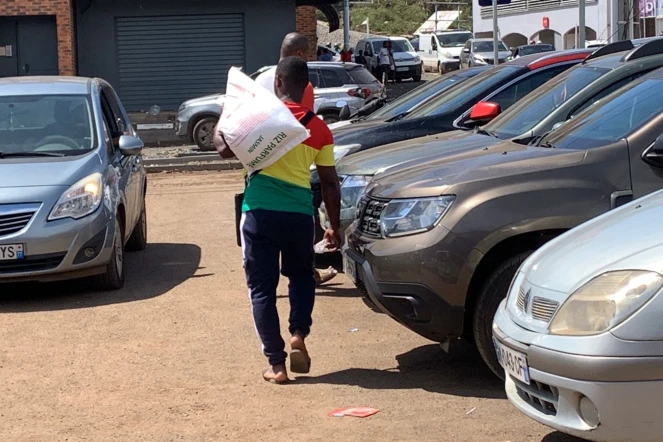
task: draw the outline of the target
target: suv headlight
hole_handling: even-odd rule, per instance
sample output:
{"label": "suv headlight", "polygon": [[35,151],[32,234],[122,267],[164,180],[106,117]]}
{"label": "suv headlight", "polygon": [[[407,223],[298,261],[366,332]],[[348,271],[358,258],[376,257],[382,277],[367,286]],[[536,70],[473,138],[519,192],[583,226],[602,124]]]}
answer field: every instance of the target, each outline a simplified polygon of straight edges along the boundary
{"label": "suv headlight", "polygon": [[102,198],[102,175],[99,173],[94,173],[76,183],[64,192],[53,208],[48,218],[49,221],[65,218],[79,219],[93,213],[100,205]]}
{"label": "suv headlight", "polygon": [[380,216],[381,229],[384,236],[389,237],[395,237],[424,232],[430,230],[437,225],[452,204],[456,197],[452,195],[438,197],[396,200],[391,200],[382,212]]}
{"label": "suv headlight", "polygon": [[564,303],[552,320],[549,326],[549,333],[557,335],[584,336],[600,334],[611,329],[629,317],[658,292],[663,285],[663,276],[655,272],[635,270],[608,272],[596,277],[575,291]]}
{"label": "suv headlight", "polygon": [[340,204],[341,211],[340,218],[344,220],[350,219],[354,219],[358,200],[363,193],[371,178],[370,176],[356,175],[350,175],[344,179],[341,185],[341,206]]}

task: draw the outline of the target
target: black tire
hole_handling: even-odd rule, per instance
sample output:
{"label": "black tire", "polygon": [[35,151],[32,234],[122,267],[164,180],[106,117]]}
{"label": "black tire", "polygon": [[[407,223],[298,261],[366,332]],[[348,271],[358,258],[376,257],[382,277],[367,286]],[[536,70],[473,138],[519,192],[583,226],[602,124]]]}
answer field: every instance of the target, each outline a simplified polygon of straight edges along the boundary
{"label": "black tire", "polygon": [[490,275],[482,287],[473,312],[473,333],[476,346],[483,360],[488,366],[500,379],[504,379],[504,371],[497,359],[492,339],[492,324],[499,305],[506,296],[513,277],[520,266],[533,251],[528,251],[512,257],[500,264]]}
{"label": "black tire", "polygon": [[146,206],[145,199],[143,199],[141,213],[133,232],[126,245],[126,250],[130,252],[140,251],[144,250],[147,246],[147,223]]}
{"label": "black tire", "polygon": [[124,261],[123,232],[119,221],[116,216],[115,236],[113,244],[113,252],[105,273],[93,277],[91,282],[95,289],[104,291],[117,290],[122,288],[125,280]]}
{"label": "black tire", "polygon": [[414,76],[413,79],[414,82],[420,82],[422,77],[421,75],[417,75],[419,76]]}
{"label": "black tire", "polygon": [[322,114],[324,122],[329,125],[340,121],[340,119],[338,115],[332,113],[328,113],[328,114]]}
{"label": "black tire", "polygon": [[195,124],[192,134],[193,142],[198,146],[201,151],[211,151],[215,150],[213,143],[213,131],[218,121],[218,117],[205,117]]}

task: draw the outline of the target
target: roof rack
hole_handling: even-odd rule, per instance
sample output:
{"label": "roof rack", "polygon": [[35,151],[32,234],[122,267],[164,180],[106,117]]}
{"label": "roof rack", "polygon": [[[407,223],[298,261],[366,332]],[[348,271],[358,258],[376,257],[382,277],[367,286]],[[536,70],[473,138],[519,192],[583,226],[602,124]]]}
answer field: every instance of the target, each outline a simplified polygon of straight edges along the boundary
{"label": "roof rack", "polygon": [[638,59],[649,56],[659,54],[663,54],[663,39],[655,39],[639,46],[631,51],[622,58],[622,61],[627,62],[633,60]]}
{"label": "roof rack", "polygon": [[623,41],[619,41],[603,46],[599,48],[587,57],[583,62],[583,64],[593,59],[606,55],[629,50],[632,50],[634,47],[633,43],[629,40],[625,40]]}

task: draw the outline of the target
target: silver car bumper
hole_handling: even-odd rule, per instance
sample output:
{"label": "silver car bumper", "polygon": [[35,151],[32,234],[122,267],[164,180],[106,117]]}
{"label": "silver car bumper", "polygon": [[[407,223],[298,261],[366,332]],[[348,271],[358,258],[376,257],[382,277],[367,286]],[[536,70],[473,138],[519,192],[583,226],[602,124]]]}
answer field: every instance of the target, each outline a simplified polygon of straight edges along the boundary
{"label": "silver car bumper", "polygon": [[[526,384],[506,374],[505,388],[509,401],[524,414],[543,424],[565,433],[589,440],[616,442],[631,441],[635,442],[660,440],[663,429],[660,410],[660,399],[663,392],[663,382],[662,378],[663,357],[603,357],[578,355],[545,349],[525,343],[532,332],[523,329],[511,321],[501,306],[495,317],[493,335],[501,344],[526,355],[529,366],[530,385]],[[591,419],[598,415],[598,425]]]}
{"label": "silver car bumper", "polygon": [[[46,222],[51,207],[43,203],[26,227],[21,232],[0,238],[0,245],[22,244],[24,251],[24,259],[0,261],[0,282],[37,281],[49,281],[78,278],[103,273],[111,259],[113,238],[115,234],[115,223],[114,214],[103,204],[92,214],[79,220],[67,219]],[[94,249],[94,254],[85,255],[85,249]]]}

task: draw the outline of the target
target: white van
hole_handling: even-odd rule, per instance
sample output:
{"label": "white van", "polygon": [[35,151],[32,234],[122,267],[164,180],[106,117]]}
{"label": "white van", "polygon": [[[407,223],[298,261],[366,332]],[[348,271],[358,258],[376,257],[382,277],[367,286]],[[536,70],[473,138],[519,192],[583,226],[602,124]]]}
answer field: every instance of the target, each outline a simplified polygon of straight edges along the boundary
{"label": "white van", "polygon": [[434,33],[419,33],[419,52],[424,61],[424,64],[432,70],[437,71],[441,74],[458,69],[461,52],[467,40],[474,38],[471,32],[463,30],[447,30]]}
{"label": "white van", "polygon": [[368,69],[377,74],[379,64],[378,59],[379,52],[383,47],[384,41],[391,41],[394,61],[396,69],[395,76],[396,80],[399,80],[411,78],[417,82],[421,80],[422,72],[422,64],[420,55],[414,49],[408,39],[401,37],[374,37],[360,40],[355,47],[355,55],[358,55],[360,50],[364,52]]}

